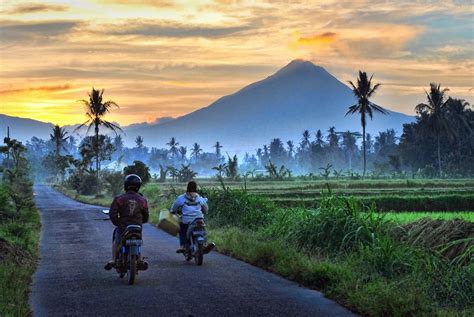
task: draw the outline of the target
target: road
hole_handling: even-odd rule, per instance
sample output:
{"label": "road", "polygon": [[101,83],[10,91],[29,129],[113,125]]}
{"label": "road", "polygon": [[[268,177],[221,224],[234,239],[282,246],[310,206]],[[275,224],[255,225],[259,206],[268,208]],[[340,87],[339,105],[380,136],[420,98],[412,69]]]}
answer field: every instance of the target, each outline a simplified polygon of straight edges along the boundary
{"label": "road", "polygon": [[192,262],[185,262],[183,256],[174,252],[178,244],[177,239],[148,224],[144,225],[144,239],[143,254],[148,257],[149,269],[138,275],[135,285],[130,286],[113,271],[105,271],[103,267],[110,257],[110,244],[113,227],[101,207],[79,203],[44,185],[36,185],[34,189],[36,204],[40,212],[42,227],[40,245],[40,260],[37,271],[34,275],[30,303],[34,316],[242,316],[353,316],[353,314],[333,301],[327,299],[319,292],[307,289],[263,270],[215,252],[205,257],[203,266],[199,267]]}

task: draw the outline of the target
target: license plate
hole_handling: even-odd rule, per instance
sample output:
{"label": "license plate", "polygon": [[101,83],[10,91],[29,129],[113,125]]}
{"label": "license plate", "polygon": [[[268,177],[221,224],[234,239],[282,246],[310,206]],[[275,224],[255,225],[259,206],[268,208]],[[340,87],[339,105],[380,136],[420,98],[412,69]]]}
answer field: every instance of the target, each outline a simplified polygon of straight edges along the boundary
{"label": "license plate", "polygon": [[126,240],[126,245],[142,245],[142,240]]}
{"label": "license plate", "polygon": [[205,235],[206,233],[206,231],[193,231],[193,235]]}

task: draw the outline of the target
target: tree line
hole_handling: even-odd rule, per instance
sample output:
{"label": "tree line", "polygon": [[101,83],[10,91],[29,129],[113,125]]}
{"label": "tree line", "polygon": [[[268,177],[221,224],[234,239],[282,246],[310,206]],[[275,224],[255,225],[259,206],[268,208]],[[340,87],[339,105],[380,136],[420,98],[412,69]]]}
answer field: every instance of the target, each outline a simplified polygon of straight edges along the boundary
{"label": "tree line", "polygon": [[[144,163],[160,182],[169,178],[180,181],[198,175],[224,177],[235,179],[240,176],[280,179],[301,175],[312,177],[369,177],[464,177],[474,175],[474,128],[474,114],[469,103],[463,100],[447,96],[448,89],[432,83],[426,94],[426,103],[416,105],[416,122],[405,124],[399,137],[393,129],[380,132],[374,136],[365,132],[374,112],[389,114],[386,110],[370,101],[381,85],[373,83],[365,72],[360,72],[356,82],[350,82],[357,103],[349,106],[346,115],[358,115],[362,131],[338,131],[334,126],[325,130],[303,131],[300,140],[286,140],[276,137],[252,153],[247,153],[242,157],[222,155],[224,145],[216,141],[211,152],[205,152],[197,141],[189,149],[173,137],[161,148],[148,148],[143,137],[137,136],[134,147],[125,147],[120,127],[105,119],[106,114],[119,106],[113,101],[104,101],[103,90],[92,89],[87,100],[81,100],[87,109],[86,114],[87,120],[78,127],[86,126],[95,133],[80,140],[56,125],[47,141],[34,137],[26,143],[29,159],[36,168],[39,177],[55,177],[61,180],[72,176],[98,178],[102,169],[119,171],[136,161]],[[99,133],[102,126],[116,133],[112,136]]]}

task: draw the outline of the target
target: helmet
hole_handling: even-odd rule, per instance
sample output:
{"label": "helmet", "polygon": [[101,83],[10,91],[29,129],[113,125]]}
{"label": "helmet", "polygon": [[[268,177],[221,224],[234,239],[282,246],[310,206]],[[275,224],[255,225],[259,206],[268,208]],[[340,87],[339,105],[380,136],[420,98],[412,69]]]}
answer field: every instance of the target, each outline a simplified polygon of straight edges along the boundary
{"label": "helmet", "polygon": [[124,180],[124,190],[133,190],[137,192],[140,189],[142,182],[141,178],[138,175],[134,174],[129,174],[128,176],[127,174]]}

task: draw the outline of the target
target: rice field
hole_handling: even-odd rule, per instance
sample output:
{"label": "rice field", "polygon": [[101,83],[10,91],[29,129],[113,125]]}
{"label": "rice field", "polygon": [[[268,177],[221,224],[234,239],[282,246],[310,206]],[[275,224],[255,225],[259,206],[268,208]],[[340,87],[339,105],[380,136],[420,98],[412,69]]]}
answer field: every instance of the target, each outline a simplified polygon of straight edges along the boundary
{"label": "rice field", "polygon": [[[369,206],[375,205],[380,212],[395,212],[400,213],[407,212],[426,213],[438,212],[449,213],[442,217],[455,216],[455,212],[462,210],[470,220],[470,212],[474,212],[474,180],[470,179],[400,180],[339,180],[335,179],[327,180],[303,181],[298,180],[290,181],[255,181],[251,180],[244,181],[225,182],[225,186],[236,189],[244,189],[250,193],[270,199],[278,205],[286,208],[301,207],[310,209],[317,208],[322,197],[329,193],[339,196],[356,198],[364,205]],[[156,183],[147,185],[157,187],[160,192],[181,191],[185,188],[185,183],[167,183],[163,184]],[[218,187],[222,186],[216,179],[200,179],[199,183],[203,188]]]}

